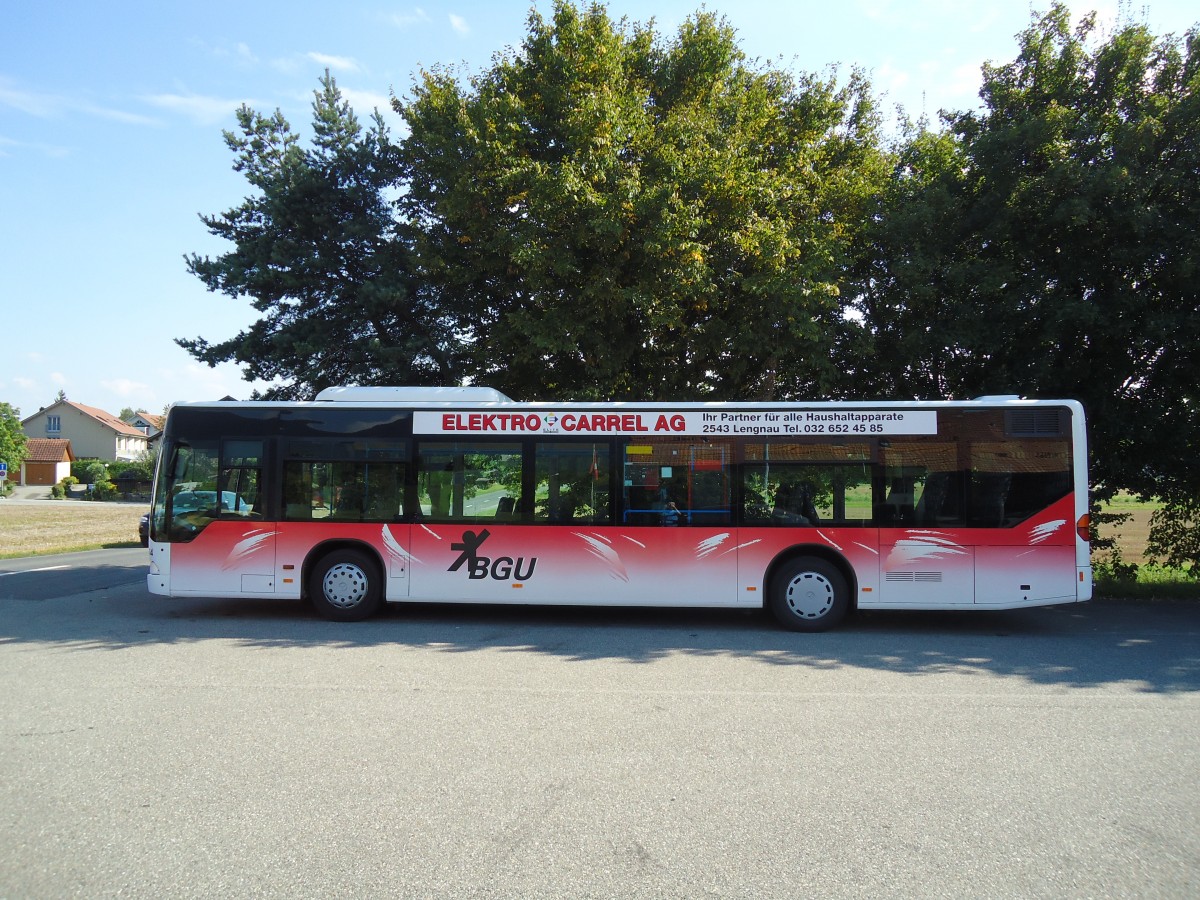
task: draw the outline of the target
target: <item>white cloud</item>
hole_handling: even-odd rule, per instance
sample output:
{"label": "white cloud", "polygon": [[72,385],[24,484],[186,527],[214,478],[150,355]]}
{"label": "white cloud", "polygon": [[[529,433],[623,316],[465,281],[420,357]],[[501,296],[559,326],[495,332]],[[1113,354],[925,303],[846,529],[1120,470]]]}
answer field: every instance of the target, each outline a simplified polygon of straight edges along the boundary
{"label": "white cloud", "polygon": [[12,379],[14,384],[23,389],[28,390],[32,390],[38,387],[37,380],[21,376],[17,376]]}
{"label": "white cloud", "polygon": [[143,125],[158,125],[163,124],[158,120],[142,115],[89,104],[79,106],[79,110],[94,116],[126,124]]}
{"label": "white cloud", "polygon": [[156,373],[155,386],[140,402],[150,410],[156,412],[166,403],[217,400],[227,395],[242,400],[248,399],[254,389],[264,390],[270,385],[262,382],[249,383],[242,379],[239,365],[224,362],[213,368],[193,361],[177,367],[159,368]]}
{"label": "white cloud", "polygon": [[270,66],[274,69],[282,74],[291,76],[303,72],[305,68],[302,57],[289,57],[285,58],[278,58],[271,61]]}
{"label": "white cloud", "polygon": [[145,125],[156,124],[155,120],[133,113],[69,96],[35,92],[18,87],[9,79],[0,78],[0,104],[40,118],[54,118],[74,112],[79,112],[92,116],[129,124]]}
{"label": "white cloud", "polygon": [[253,100],[235,100],[203,96],[187,93],[149,95],[144,97],[145,102],[165,110],[183,115],[202,125],[210,125],[217,124],[232,117],[235,110],[244,103],[254,106]]}
{"label": "white cloud", "polygon": [[149,386],[144,383],[125,378],[101,380],[100,386],[124,398],[136,396],[140,397],[150,392]]}
{"label": "white cloud", "polygon": [[66,106],[65,98],[55,95],[33,92],[16,87],[9,78],[0,78],[0,104],[42,118],[48,118],[61,114]]}
{"label": "white cloud", "polygon": [[353,58],[336,56],[314,52],[310,52],[306,55],[309,59],[321,65],[334,71],[349,72],[356,72],[361,71],[359,64]]}
{"label": "white cloud", "polygon": [[952,105],[956,108],[973,108],[980,105],[979,92],[982,86],[982,78],[981,65],[976,63],[958,65],[951,73],[945,84],[947,94]]}
{"label": "white cloud", "polygon": [[432,21],[429,16],[423,9],[418,7],[407,13],[397,13],[390,16],[389,19],[390,23],[401,29],[407,29],[419,25],[428,24]]}
{"label": "white cloud", "polygon": [[238,42],[232,49],[227,46],[216,46],[198,38],[193,38],[188,42],[197,48],[202,52],[219,59],[231,59],[238,63],[248,66],[258,66],[261,61],[246,42]]}
{"label": "white cloud", "polygon": [[0,157],[9,157],[14,155],[3,148],[12,148],[16,150],[28,149],[52,159],[62,159],[71,155],[71,150],[66,147],[35,142],[24,142],[0,137]]}
{"label": "white cloud", "polygon": [[50,380],[57,385],[64,386],[68,383],[68,378],[60,372],[52,372],[49,376]]}
{"label": "white cloud", "polygon": [[449,19],[451,26],[456,33],[464,36],[468,34],[470,30],[466,19],[461,16],[454,14],[449,14]]}

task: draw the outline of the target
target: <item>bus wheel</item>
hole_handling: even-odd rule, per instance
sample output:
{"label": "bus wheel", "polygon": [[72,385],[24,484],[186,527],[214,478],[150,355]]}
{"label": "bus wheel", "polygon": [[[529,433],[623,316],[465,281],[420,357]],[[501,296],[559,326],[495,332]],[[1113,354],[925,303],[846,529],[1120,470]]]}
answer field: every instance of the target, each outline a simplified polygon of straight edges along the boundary
{"label": "bus wheel", "polygon": [[377,565],[364,552],[353,550],[336,550],[321,558],[311,572],[309,587],[310,600],[318,613],[324,618],[335,621],[360,621],[369,617],[379,609],[382,601],[382,584]]}
{"label": "bus wheel", "polygon": [[802,557],[785,563],[771,580],[769,595],[769,603],[772,613],[783,626],[791,630],[813,632],[826,630],[838,624],[846,615],[849,605],[849,591],[845,576],[832,564],[819,558]]}

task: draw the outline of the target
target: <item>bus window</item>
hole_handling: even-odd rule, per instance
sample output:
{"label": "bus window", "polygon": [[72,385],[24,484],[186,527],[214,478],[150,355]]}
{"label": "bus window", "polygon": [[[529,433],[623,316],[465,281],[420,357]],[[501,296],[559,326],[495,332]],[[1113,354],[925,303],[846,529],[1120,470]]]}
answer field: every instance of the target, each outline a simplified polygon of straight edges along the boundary
{"label": "bus window", "polygon": [[626,524],[665,526],[692,525],[726,525],[732,521],[730,474],[733,458],[732,441],[694,438],[631,438],[626,445],[623,482],[624,520]]}
{"label": "bus window", "polygon": [[260,486],[262,471],[263,441],[226,441],[223,448],[219,502],[219,517],[245,518],[249,517],[262,518],[260,503]]}
{"label": "bus window", "polygon": [[169,540],[178,543],[190,542],[219,515],[218,486],[217,480],[219,460],[216,441],[177,445],[174,462],[171,468],[166,500]]}
{"label": "bus window", "polygon": [[747,466],[744,472],[745,521],[747,525],[800,526],[830,525],[849,527],[870,525],[872,517],[871,499],[872,473],[868,464],[802,465],[778,463],[771,465]]}
{"label": "bus window", "polygon": [[608,443],[538,443],[535,448],[535,487],[533,516],[535,522],[587,522],[595,524],[609,524],[612,520],[610,500],[610,448]]}
{"label": "bus window", "polygon": [[285,449],[284,478],[284,519],[290,521],[327,520],[353,522],[395,522],[404,515],[404,487],[407,468],[408,448],[407,442],[306,440],[289,442]]}
{"label": "bus window", "polygon": [[522,457],[520,443],[457,442],[453,443],[425,443],[419,447],[418,498],[422,517],[434,522],[446,522],[505,519],[512,521],[526,519],[527,505],[522,495]]}
{"label": "bus window", "polygon": [[872,520],[872,471],[869,446],[864,443],[748,443],[745,448],[746,461],[743,470],[743,514],[746,525],[801,526],[830,525],[855,527],[869,525]]}
{"label": "bus window", "polygon": [[1012,527],[1069,493],[1072,487],[1070,447],[1065,441],[1030,439],[1010,441],[975,441],[970,446],[971,502],[969,524],[981,527]]}
{"label": "bus window", "polygon": [[957,443],[942,441],[909,441],[897,438],[882,443],[880,449],[882,477],[877,487],[876,522],[880,527],[923,527],[936,528],[957,526],[963,523],[964,482],[960,469]]}

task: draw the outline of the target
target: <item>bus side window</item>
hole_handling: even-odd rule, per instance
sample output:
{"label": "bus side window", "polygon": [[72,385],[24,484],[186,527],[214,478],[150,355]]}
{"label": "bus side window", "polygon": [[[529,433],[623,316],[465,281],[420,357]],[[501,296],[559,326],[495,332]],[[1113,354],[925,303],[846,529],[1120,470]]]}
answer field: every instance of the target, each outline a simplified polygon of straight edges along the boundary
{"label": "bus side window", "polygon": [[297,462],[287,462],[284,466],[284,513],[283,517],[285,521],[304,521],[313,519],[313,491],[312,464]]}
{"label": "bus side window", "polygon": [[607,442],[576,443],[537,443],[535,451],[535,491],[533,517],[535,522],[562,522],[573,521],[607,524],[611,522],[610,485],[610,448]]}
{"label": "bus side window", "polygon": [[388,522],[400,521],[404,513],[404,493],[410,448],[407,441],[387,440],[350,440],[298,439],[284,443],[283,518],[287,521],[322,520]]}
{"label": "bus side window", "polygon": [[771,516],[772,520],[775,524],[794,525],[819,525],[820,518],[814,503],[816,489],[811,481],[801,480],[781,482],[776,488]]}
{"label": "bus side window", "polygon": [[623,490],[624,524],[633,525],[670,526],[727,526],[732,520],[731,470],[734,446],[730,440],[699,438],[629,438],[624,448]]}
{"label": "bus side window", "polygon": [[226,441],[223,445],[219,500],[219,515],[223,518],[231,517],[242,518],[250,517],[262,518],[259,496],[262,472],[263,441]]}
{"label": "bus side window", "polygon": [[513,521],[524,520],[526,511],[520,497],[523,478],[523,461],[521,445],[515,442],[464,442],[430,442],[421,444],[418,450],[418,488],[419,516],[435,522],[468,521],[503,518],[511,503]]}

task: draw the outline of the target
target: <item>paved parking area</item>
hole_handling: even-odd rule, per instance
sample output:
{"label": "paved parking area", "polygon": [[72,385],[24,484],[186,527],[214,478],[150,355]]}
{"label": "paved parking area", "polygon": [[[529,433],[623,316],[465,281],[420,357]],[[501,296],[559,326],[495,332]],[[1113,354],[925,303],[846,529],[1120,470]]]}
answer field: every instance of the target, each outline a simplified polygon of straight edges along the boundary
{"label": "paved parking area", "polygon": [[351,625],[319,621],[297,605],[152,598],[145,591],[139,551],[63,556],[65,568],[0,576],[0,896],[623,896],[1194,897],[1200,887],[1200,607],[1111,604],[979,615],[873,614],[828,635],[799,635],[778,631],[765,616],[736,612],[493,608],[417,606]]}

